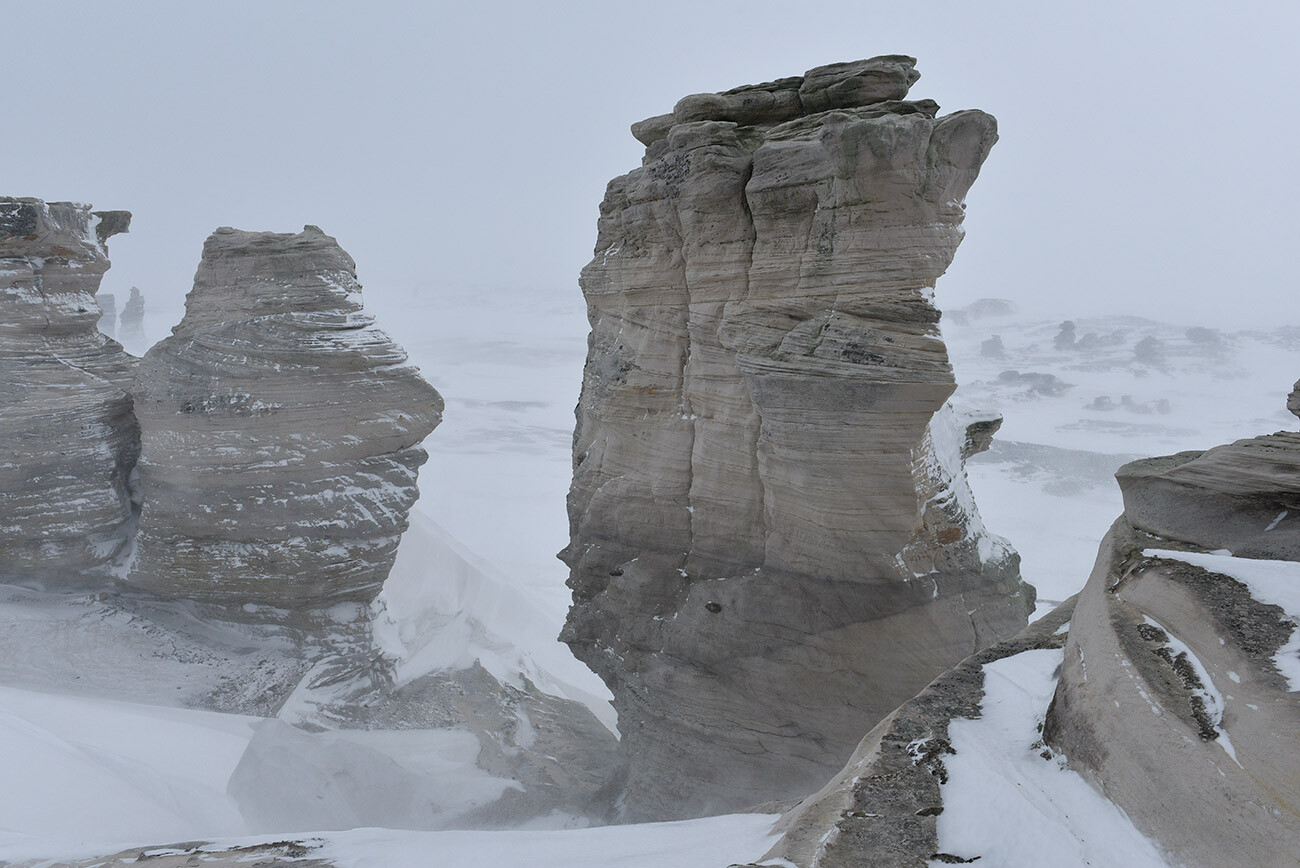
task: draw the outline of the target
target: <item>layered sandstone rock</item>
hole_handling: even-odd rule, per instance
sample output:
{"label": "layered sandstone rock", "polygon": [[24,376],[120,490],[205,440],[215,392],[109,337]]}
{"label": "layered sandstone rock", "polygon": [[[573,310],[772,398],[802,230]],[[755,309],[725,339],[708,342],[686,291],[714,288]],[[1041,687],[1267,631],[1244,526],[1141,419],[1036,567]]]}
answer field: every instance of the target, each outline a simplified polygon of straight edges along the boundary
{"label": "layered sandstone rock", "polygon": [[572,538],[564,553],[575,598],[563,638],[613,689],[628,768],[626,815],[635,818],[691,816],[807,793],[840,767],[864,732],[948,666],[1024,626],[1033,592],[1018,579],[1017,556],[980,526],[960,463],[967,432],[942,409],[955,384],[930,296],[960,242],[965,194],[997,137],[994,118],[974,110],[938,117],[935,103],[902,101],[916,76],[913,59],[893,56],[815,69],[802,77],[683,99],[672,113],[633,126],[648,148],[643,166],[611,182],[601,208],[596,255],[581,276],[592,328],[574,446],[575,473],[569,501]]}
{"label": "layered sandstone rock", "polygon": [[1103,543],[1097,567],[1080,597],[1045,735],[1179,865],[1206,866],[1230,864],[1291,865],[1300,849],[1300,756],[1295,749],[1295,733],[1300,732],[1300,547],[1295,518],[1300,505],[1300,435],[1281,432],[1208,450],[1134,462],[1119,470],[1126,511]]}
{"label": "layered sandstone rock", "polygon": [[[824,788],[787,813],[778,827],[785,834],[766,856],[804,868],[962,863],[1027,864],[1052,851],[1073,864],[1291,865],[1300,849],[1300,762],[1293,745],[1300,726],[1300,561],[1284,528],[1288,503],[1300,493],[1295,440],[1279,433],[1189,456],[1138,461],[1120,469],[1127,509],[1103,541],[1095,567],[1082,592],[1015,638],[964,661],[899,708],[862,741],[850,762]],[[990,701],[986,678],[1001,665],[999,676],[1028,673]],[[1035,841],[1041,850],[1007,858],[1017,840]],[[1023,728],[1006,728],[1006,707],[1016,706]],[[996,720],[980,740],[969,736],[991,714]],[[1224,551],[1225,534],[1243,542],[1242,552]],[[1155,523],[1178,529],[1176,538],[1151,532]],[[1031,836],[1018,826],[1027,816],[1040,826]],[[1276,512],[1267,523],[1260,519],[1264,505]],[[1254,535],[1240,530],[1257,521]]]}
{"label": "layered sandstone rock", "polygon": [[129,342],[133,345],[145,345],[146,339],[144,328],[144,319],[145,305],[143,296],[137,287],[132,286],[129,296],[121,311],[119,319],[122,339]]}
{"label": "layered sandstone rock", "polygon": [[133,388],[142,434],[140,473],[145,499],[129,583],[161,594],[236,605],[260,604],[291,609],[374,599],[389,571],[416,492],[416,473],[427,456],[418,444],[440,421],[442,399],[407,361],[405,353],[364,313],[353,261],[333,239],[311,225],[298,234],[258,233],[219,228],[207,241],[182,322],[142,359]]}
{"label": "layered sandstone rock", "polygon": [[140,447],[128,389],[135,360],[96,329],[101,312],[93,297],[109,264],[104,241],[129,227],[129,212],[91,212],[89,206],[0,196],[0,438],[6,454],[0,461],[0,571],[8,581],[68,583],[85,579],[105,579],[130,534],[134,516],[130,472]]}

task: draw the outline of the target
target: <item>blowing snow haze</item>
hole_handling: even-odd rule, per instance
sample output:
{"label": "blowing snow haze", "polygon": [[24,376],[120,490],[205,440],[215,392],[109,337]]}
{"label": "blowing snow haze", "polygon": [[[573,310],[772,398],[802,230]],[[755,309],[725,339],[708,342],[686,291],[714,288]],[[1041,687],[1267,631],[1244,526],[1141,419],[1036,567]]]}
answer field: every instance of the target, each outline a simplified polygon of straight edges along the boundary
{"label": "blowing snow haze", "polygon": [[285,232],[319,224],[355,256],[372,297],[398,290],[491,292],[502,298],[545,294],[581,310],[574,277],[587,258],[604,183],[640,158],[628,124],[670,109],[681,95],[796,74],[823,62],[902,51],[925,61],[913,98],[937,98],[945,112],[979,106],[999,118],[1004,142],[986,164],[967,228],[983,239],[958,258],[941,291],[946,308],[989,295],[1084,314],[1122,312],[1208,325],[1272,323],[1291,276],[1291,194],[1300,179],[1292,151],[1297,121],[1286,105],[1300,78],[1300,11],[1291,3],[922,4],[718,2],[504,4],[132,3],[119,7],[62,1],[6,8],[6,65],[12,94],[6,112],[5,193],[132,210],[132,235],[117,242],[104,290],[124,299],[131,284],[140,286],[164,324],[177,322],[203,239],[218,225]]}

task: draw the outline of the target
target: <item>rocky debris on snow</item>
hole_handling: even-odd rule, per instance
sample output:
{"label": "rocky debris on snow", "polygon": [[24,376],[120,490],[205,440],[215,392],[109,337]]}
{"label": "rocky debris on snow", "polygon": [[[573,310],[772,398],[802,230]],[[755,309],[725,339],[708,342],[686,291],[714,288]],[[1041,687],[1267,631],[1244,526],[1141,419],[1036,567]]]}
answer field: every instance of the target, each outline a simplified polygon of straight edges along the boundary
{"label": "rocky debris on snow", "polygon": [[[1300,760],[1292,746],[1300,727],[1300,554],[1283,529],[1300,485],[1294,466],[1297,439],[1279,434],[1198,453],[1132,462],[1119,470],[1127,508],[1102,542],[1099,557],[1083,591],[1015,638],[974,656],[936,680],[867,735],[847,766],[822,789],[785,815],[777,828],[785,833],[763,862],[822,868],[970,863],[1031,864],[1051,851],[1054,864],[1184,865],[1195,868],[1233,864],[1291,864],[1300,845]],[[1064,649],[1003,673],[1005,690],[991,700],[986,677],[1000,666],[1053,648]],[[991,718],[980,739],[967,723]]]}
{"label": "rocky debris on snow", "polygon": [[96,328],[101,312],[94,297],[109,263],[104,241],[129,226],[129,212],[92,212],[87,205],[0,196],[0,436],[6,452],[0,463],[0,571],[6,581],[62,583],[108,580],[112,562],[125,545],[135,519],[132,473],[140,442],[128,390],[135,360]]}
{"label": "rocky debris on snow", "polygon": [[1287,410],[1300,418],[1300,382],[1297,382],[1288,397],[1287,402]]}
{"label": "rocky debris on snow", "polygon": [[808,793],[840,767],[864,732],[946,667],[1023,627],[1033,591],[1019,580],[1015,552],[982,528],[960,464],[967,431],[943,408],[955,385],[930,294],[961,239],[964,198],[997,136],[994,118],[977,110],[938,117],[934,102],[904,100],[916,77],[913,58],[892,56],[814,69],[804,76],[685,98],[668,114],[633,125],[647,149],[643,166],[610,182],[601,210],[596,251],[580,278],[592,327],[574,445],[575,474],[569,500],[571,542],[564,552],[575,600],[562,639],[611,686],[628,769],[624,816],[639,819],[695,816]]}
{"label": "rocky debris on snow", "polygon": [[258,233],[222,228],[208,238],[182,322],[142,359],[132,388],[141,429],[140,477],[145,500],[128,583],[163,595],[240,606],[255,604],[291,610],[373,600],[388,573],[417,492],[415,475],[427,456],[418,444],[440,421],[443,400],[407,361],[405,353],[364,312],[353,260],[322,230],[309,225],[299,234]]}
{"label": "rocky debris on snow", "polygon": [[106,336],[113,339],[116,335],[117,319],[116,299],[112,293],[97,293],[94,298],[101,311],[101,315],[97,323],[98,330]]}

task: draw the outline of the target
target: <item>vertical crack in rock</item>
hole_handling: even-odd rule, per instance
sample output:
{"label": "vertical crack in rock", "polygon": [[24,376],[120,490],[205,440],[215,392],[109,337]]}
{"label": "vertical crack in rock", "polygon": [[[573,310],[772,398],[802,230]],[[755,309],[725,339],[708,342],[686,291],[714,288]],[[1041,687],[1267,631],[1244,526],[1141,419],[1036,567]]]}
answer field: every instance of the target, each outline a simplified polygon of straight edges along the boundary
{"label": "vertical crack in rock", "polygon": [[995,119],[980,111],[938,117],[934,102],[904,100],[917,75],[912,58],[891,56],[815,69],[804,76],[685,98],[668,114],[632,126],[647,149],[642,166],[610,182],[601,206],[596,253],[580,277],[592,328],[575,433],[570,545],[563,551],[574,601],[562,638],[614,691],[628,773],[624,811],[630,819],[663,819],[705,814],[808,793],[840,767],[864,732],[948,666],[1023,627],[1033,598],[1009,546],[984,531],[960,465],[970,433],[945,405],[955,386],[930,296],[960,242],[965,195],[997,137]]}
{"label": "vertical crack in rock", "polygon": [[364,312],[353,260],[322,230],[310,225],[297,235],[219,229],[207,240],[182,322],[141,360],[133,388],[142,435],[140,473],[145,499],[128,583],[160,594],[232,605],[259,604],[287,609],[323,608],[342,601],[369,603],[386,579],[417,493],[416,475],[427,456],[418,444],[441,421],[442,399],[407,361],[406,354]]}
{"label": "vertical crack in rock", "polygon": [[6,454],[0,461],[0,567],[7,580],[67,585],[108,581],[116,558],[126,546],[135,518],[129,477],[139,450],[139,437],[127,388],[136,360],[96,329],[101,312],[94,298],[109,262],[103,243],[114,234],[127,231],[131,215],[125,211],[91,212],[90,206],[64,202],[48,203],[32,198],[0,197],[0,428]]}

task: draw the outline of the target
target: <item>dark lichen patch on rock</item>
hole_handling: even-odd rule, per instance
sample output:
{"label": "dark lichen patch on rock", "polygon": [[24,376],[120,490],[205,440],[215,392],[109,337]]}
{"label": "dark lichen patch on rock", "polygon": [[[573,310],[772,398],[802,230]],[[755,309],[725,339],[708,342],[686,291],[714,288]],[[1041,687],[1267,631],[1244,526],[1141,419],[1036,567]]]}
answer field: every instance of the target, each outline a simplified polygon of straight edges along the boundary
{"label": "dark lichen patch on rock", "polygon": [[1168,578],[1182,585],[1192,592],[1213,618],[1217,626],[1240,648],[1253,658],[1266,662],[1288,641],[1295,627],[1281,607],[1259,601],[1252,596],[1245,584],[1231,577],[1180,561],[1157,558],[1147,558],[1147,568],[1158,566]]}

